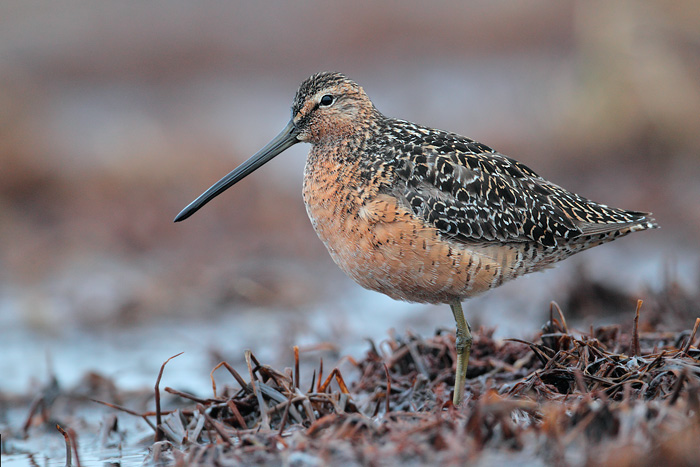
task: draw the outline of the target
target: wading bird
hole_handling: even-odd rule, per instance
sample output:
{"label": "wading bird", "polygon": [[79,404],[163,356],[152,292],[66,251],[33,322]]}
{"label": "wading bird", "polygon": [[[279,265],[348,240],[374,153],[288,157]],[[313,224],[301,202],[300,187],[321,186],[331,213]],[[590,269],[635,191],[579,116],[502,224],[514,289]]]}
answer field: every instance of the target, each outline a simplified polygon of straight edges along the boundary
{"label": "wading bird", "polygon": [[453,403],[457,405],[462,401],[472,337],[460,303],[463,299],[496,287],[513,278],[542,269],[576,253],[631,233],[658,226],[648,213],[624,210],[596,203],[545,180],[528,167],[476,141],[460,135],[385,116],[377,110],[361,86],[339,73],[326,72],[313,75],[301,84],[293,101],[291,121],[270,143],[198,197],[175,218],[175,222],[185,220],[205,204],[297,142],[312,144],[305,166],[303,196],[309,218],[336,264],[361,286],[407,302],[449,303],[456,323],[457,362]]}

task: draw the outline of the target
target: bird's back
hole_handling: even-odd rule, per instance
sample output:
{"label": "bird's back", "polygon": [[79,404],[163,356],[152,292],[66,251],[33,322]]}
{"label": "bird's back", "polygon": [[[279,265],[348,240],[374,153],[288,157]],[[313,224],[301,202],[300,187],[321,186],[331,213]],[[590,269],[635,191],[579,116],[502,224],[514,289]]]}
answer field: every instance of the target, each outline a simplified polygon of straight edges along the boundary
{"label": "bird's back", "polygon": [[379,142],[376,149],[384,161],[393,167],[395,177],[391,185],[394,195],[403,198],[415,214],[437,229],[446,237],[467,243],[474,242],[498,243],[517,242],[534,242],[545,247],[557,247],[578,239],[629,230],[641,230],[656,227],[654,220],[646,213],[619,209],[591,201],[542,178],[526,166],[479,143],[459,135],[416,125],[402,120],[388,119],[385,134],[389,135],[386,142]]}

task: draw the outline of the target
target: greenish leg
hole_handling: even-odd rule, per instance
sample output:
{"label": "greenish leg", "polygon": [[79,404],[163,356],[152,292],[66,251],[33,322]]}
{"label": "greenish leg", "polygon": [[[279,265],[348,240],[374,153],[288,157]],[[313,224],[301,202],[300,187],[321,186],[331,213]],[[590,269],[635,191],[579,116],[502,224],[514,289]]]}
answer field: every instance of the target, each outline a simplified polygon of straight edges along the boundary
{"label": "greenish leg", "polygon": [[453,403],[456,407],[460,404],[463,398],[465,388],[466,374],[472,343],[472,338],[470,326],[465,319],[460,300],[456,300],[450,304],[456,323],[457,328],[456,337],[457,363],[454,392]]}

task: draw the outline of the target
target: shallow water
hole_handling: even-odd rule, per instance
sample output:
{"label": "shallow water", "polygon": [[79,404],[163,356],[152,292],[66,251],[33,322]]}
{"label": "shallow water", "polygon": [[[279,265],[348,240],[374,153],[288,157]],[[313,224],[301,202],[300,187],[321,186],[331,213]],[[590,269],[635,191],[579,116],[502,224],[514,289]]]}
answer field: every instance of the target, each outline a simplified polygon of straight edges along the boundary
{"label": "shallow water", "polygon": [[[216,363],[212,353],[223,356],[233,364],[242,364],[244,349],[251,349],[260,359],[275,365],[291,365],[291,345],[302,347],[331,342],[337,355],[349,354],[358,359],[366,348],[365,339],[382,340],[391,328],[400,334],[409,329],[427,336],[439,328],[454,327],[448,306],[411,304],[392,300],[382,295],[362,289],[348,280],[343,293],[335,300],[312,304],[305,309],[238,307],[201,319],[182,318],[170,319],[166,317],[130,327],[93,328],[69,327],[65,329],[37,330],[12,317],[16,315],[7,308],[17,307],[7,295],[2,302],[0,339],[3,344],[3,357],[0,361],[0,391],[9,394],[26,394],[54,373],[63,387],[74,387],[88,371],[94,371],[113,380],[119,388],[129,391],[151,386],[163,361],[179,352],[185,352],[169,363],[165,371],[162,384],[201,394],[210,392],[209,371]],[[624,250],[603,248],[583,254],[547,271],[523,277],[487,294],[464,301],[465,311],[471,322],[488,327],[496,327],[496,337],[526,337],[536,331],[548,315],[548,303],[562,294],[575,278],[579,264],[596,265],[596,277],[629,291],[652,287],[667,263],[663,252],[643,257]],[[698,255],[688,255],[674,263],[677,276],[688,288],[697,283]]]}

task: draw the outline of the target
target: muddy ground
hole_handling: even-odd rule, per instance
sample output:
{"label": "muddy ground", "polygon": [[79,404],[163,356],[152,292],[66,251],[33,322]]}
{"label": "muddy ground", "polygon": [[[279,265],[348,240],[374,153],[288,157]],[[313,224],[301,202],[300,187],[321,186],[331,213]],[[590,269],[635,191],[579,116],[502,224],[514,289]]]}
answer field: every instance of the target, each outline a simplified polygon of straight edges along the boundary
{"label": "muddy ground", "polygon": [[[409,333],[369,342],[361,359],[346,357],[331,367],[321,359],[310,375],[300,370],[299,347],[290,351],[288,368],[274,368],[247,351],[244,356],[245,363],[237,368],[224,361],[210,368],[212,390],[207,396],[160,384],[164,373],[177,362],[177,354],[154,375],[155,391],[123,392],[114,381],[93,372],[72,388],[61,387],[55,379],[30,399],[2,398],[2,406],[21,405],[23,423],[4,433],[4,454],[17,458],[37,440],[64,433],[66,453],[76,465],[91,465],[97,461],[130,464],[141,459],[156,465],[484,465],[514,461],[524,465],[695,465],[700,433],[700,366],[698,298],[671,281],[644,303],[622,313],[627,318],[624,323],[579,330],[571,328],[561,307],[553,302],[541,331],[529,339],[493,339],[493,329],[481,328],[477,331],[469,367],[465,402],[457,408],[451,402],[455,353],[453,332],[446,330],[429,337]],[[569,314],[574,320],[581,309],[581,291],[593,302],[612,293],[603,284],[585,281],[570,293]],[[28,459],[43,466],[39,453]],[[633,297],[619,297],[622,303],[634,303]]]}

